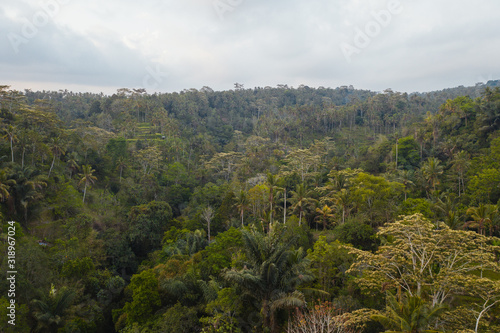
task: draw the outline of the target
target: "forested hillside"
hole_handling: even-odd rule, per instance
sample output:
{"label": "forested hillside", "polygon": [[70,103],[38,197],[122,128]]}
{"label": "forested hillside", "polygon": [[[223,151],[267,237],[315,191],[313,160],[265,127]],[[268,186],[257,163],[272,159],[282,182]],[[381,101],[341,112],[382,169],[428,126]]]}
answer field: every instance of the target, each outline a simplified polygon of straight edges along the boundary
{"label": "forested hillside", "polygon": [[[331,332],[425,332],[500,332],[500,95],[499,80],[487,83],[426,93],[371,92],[346,86],[335,89],[285,86],[246,89],[239,83],[231,91],[215,91],[208,87],[175,93],[149,94],[143,89],[121,89],[111,96],[63,91],[16,91],[0,86],[1,138],[0,143],[1,271],[6,274],[15,259],[16,277],[15,297],[10,297],[11,283],[4,278],[0,283],[0,331],[4,332],[313,332],[321,325],[330,325]],[[16,300],[16,326],[5,325],[10,300]]]}

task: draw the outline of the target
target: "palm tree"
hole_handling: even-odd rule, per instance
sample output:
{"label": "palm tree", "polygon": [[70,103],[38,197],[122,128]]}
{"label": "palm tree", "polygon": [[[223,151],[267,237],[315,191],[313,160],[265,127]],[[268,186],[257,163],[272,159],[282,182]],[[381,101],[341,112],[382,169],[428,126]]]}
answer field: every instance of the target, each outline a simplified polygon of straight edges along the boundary
{"label": "palm tree", "polygon": [[9,198],[10,196],[10,191],[9,193],[10,186],[15,185],[16,181],[13,179],[8,179],[7,173],[6,169],[4,169],[0,171],[0,201],[3,202]]}
{"label": "palm tree", "polygon": [[248,200],[246,192],[244,190],[240,190],[240,191],[236,196],[236,206],[240,214],[241,220],[241,226],[244,227],[244,211],[248,209]]}
{"label": "palm tree", "polygon": [[315,218],[323,222],[323,230],[326,230],[328,220],[333,217],[336,216],[332,213],[333,211],[329,206],[325,204],[320,210],[320,208],[316,208],[316,213],[318,213],[318,216]]}
{"label": "palm tree", "polygon": [[53,168],[56,157],[58,157],[66,152],[64,146],[61,141],[60,138],[56,137],[51,139],[51,148],[50,148],[53,155],[53,160],[50,167],[48,177],[50,177],[51,172]]}
{"label": "palm tree", "polygon": [[268,186],[269,190],[269,197],[270,211],[270,215],[269,224],[273,224],[273,210],[274,196],[275,190],[277,190],[281,189],[281,188],[277,186],[279,180],[277,176],[270,173],[267,173],[266,182]]}
{"label": "palm tree", "polygon": [[16,129],[14,126],[10,125],[8,125],[4,130],[5,134],[4,138],[8,139],[10,141],[11,155],[12,163],[14,163],[13,141],[17,140]]}
{"label": "palm tree", "polygon": [[13,209],[17,211],[17,207],[22,206],[23,210],[24,219],[27,224],[28,217],[28,207],[30,203],[36,201],[42,197],[40,190],[47,185],[45,176],[39,175],[39,171],[33,168],[29,167],[22,168],[17,164],[14,169],[14,173],[12,174],[10,183],[14,184],[12,194],[14,197],[11,203],[14,205]]}
{"label": "palm tree", "polygon": [[460,198],[461,194],[465,194],[464,174],[470,165],[470,159],[468,155],[465,151],[461,151],[457,153],[456,153],[454,157],[452,162],[454,171],[457,173],[458,177],[458,192]]}
{"label": "palm tree", "polygon": [[38,323],[36,328],[36,332],[56,332],[58,326],[62,326],[64,313],[73,302],[76,295],[74,291],[63,288],[58,293],[52,284],[51,289],[48,297],[43,300],[38,300],[36,299],[32,301],[33,305],[38,309],[34,312],[34,316]]}
{"label": "palm tree", "polygon": [[407,199],[407,195],[408,191],[411,186],[414,186],[414,182],[410,179],[413,179],[414,172],[409,170],[398,170],[398,176],[395,181],[397,181],[404,185],[405,202]]}
{"label": "palm tree", "polygon": [[467,209],[467,213],[472,217],[472,220],[465,223],[464,228],[470,227],[477,228],[479,233],[482,235],[485,235],[485,226],[489,224],[490,237],[493,233],[493,220],[498,211],[495,205],[481,204],[477,207],[471,207]]}
{"label": "palm tree", "polygon": [[242,235],[245,246],[246,261],[242,270],[231,269],[224,272],[223,276],[227,281],[235,283],[250,296],[256,299],[261,307],[261,313],[263,317],[263,325],[273,333],[280,331],[276,316],[278,309],[301,307],[305,305],[304,295],[296,289],[302,284],[313,280],[313,276],[309,272],[307,267],[309,262],[306,258],[306,252],[301,248],[297,250],[291,250],[296,239],[294,238],[285,243],[279,242],[280,236],[272,233],[267,235],[243,230]]}
{"label": "palm tree", "polygon": [[82,171],[79,175],[81,178],[78,185],[80,185],[83,183],[85,184],[84,187],[83,203],[84,203],[86,195],[87,187],[90,185],[94,184],[97,179],[98,178],[92,175],[95,171],[92,167],[91,165],[82,165]]}
{"label": "palm tree", "polygon": [[350,191],[345,189],[342,189],[334,195],[333,199],[335,203],[342,211],[342,224],[345,223],[345,219],[348,214],[349,214],[350,211],[351,201],[352,203]]}
{"label": "palm tree", "polygon": [[439,159],[438,159],[434,157],[432,158],[428,158],[428,160],[422,165],[421,170],[423,175],[427,181],[432,187],[434,193],[436,190],[436,185],[440,184],[439,180],[439,176],[444,173],[443,172],[443,167],[440,163]]}
{"label": "palm tree", "polygon": [[289,199],[292,203],[292,207],[291,207],[294,211],[297,210],[299,211],[299,224],[300,226],[304,210],[308,207],[307,206],[316,200],[310,197],[311,191],[307,191],[306,187],[304,183],[297,185],[296,191],[291,191],[292,197]]}
{"label": "palm tree", "polygon": [[423,145],[425,141],[425,133],[423,129],[418,129],[420,130],[416,130],[414,136],[415,140],[419,143],[420,149],[420,161],[422,161],[423,155]]}
{"label": "palm tree", "polygon": [[76,153],[72,153],[69,160],[67,162],[68,169],[70,170],[70,178],[72,178],[73,174],[77,171],[78,171],[79,166],[77,160],[77,155]]}
{"label": "palm tree", "polygon": [[389,292],[387,296],[386,314],[374,315],[371,318],[381,323],[387,330],[384,332],[399,333],[438,333],[439,331],[428,329],[432,322],[436,319],[447,309],[445,305],[439,305],[431,306],[425,302],[418,296],[405,295],[404,299],[398,301],[396,297]]}
{"label": "palm tree", "polygon": [[119,156],[116,162],[116,169],[119,170],[119,178],[120,184],[122,179],[122,174],[123,170],[126,166],[126,161],[124,157],[120,156]]}
{"label": "palm tree", "polygon": [[21,149],[21,167],[24,167],[25,153],[27,148],[28,148],[30,141],[30,136],[32,131],[28,132],[29,131],[21,131],[19,138],[19,145]]}

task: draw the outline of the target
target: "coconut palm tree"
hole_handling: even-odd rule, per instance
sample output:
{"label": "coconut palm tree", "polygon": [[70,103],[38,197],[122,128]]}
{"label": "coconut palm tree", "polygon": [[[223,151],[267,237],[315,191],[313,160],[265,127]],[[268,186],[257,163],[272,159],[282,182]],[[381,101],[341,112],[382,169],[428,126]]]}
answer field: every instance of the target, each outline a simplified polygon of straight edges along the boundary
{"label": "coconut palm tree", "polygon": [[81,178],[79,182],[80,186],[83,182],[84,184],[84,188],[83,203],[84,203],[86,195],[87,187],[90,185],[94,184],[97,179],[98,178],[92,175],[95,171],[92,167],[91,165],[82,165],[82,171],[79,175]]}
{"label": "coconut palm tree", "polygon": [[485,228],[487,224],[489,227],[490,237],[493,233],[493,220],[495,216],[498,212],[497,207],[494,205],[484,204],[480,203],[479,207],[471,207],[467,209],[467,214],[471,216],[473,220],[468,221],[464,224],[464,228],[472,227],[473,228],[477,228],[479,233],[482,235],[485,235]]}
{"label": "coconut palm tree", "polygon": [[408,192],[410,187],[414,186],[414,182],[412,181],[414,174],[414,172],[410,170],[398,170],[398,176],[395,181],[397,181],[404,185],[404,189],[405,201],[407,200],[407,194]]}
{"label": "coconut palm tree", "polygon": [[246,193],[244,190],[240,190],[240,191],[236,196],[235,194],[236,200],[236,206],[240,214],[241,220],[241,225],[243,228],[244,224],[244,211],[248,209],[248,198]]}
{"label": "coconut palm tree", "polygon": [[273,233],[266,235],[255,232],[244,231],[242,235],[245,246],[244,249],[246,256],[243,269],[239,270],[233,269],[225,271],[222,276],[228,281],[235,283],[251,297],[256,299],[261,307],[261,312],[264,327],[269,329],[271,333],[279,332],[279,324],[276,316],[278,309],[286,309],[305,306],[304,295],[296,289],[303,283],[312,281],[313,277],[307,269],[309,262],[306,258],[306,252],[301,248],[297,250],[291,250],[296,238],[284,243],[279,241],[279,235]]}
{"label": "coconut palm tree", "polygon": [[63,320],[64,314],[67,309],[73,302],[76,295],[74,291],[64,288],[57,292],[53,284],[48,297],[43,300],[33,300],[32,303],[37,310],[34,312],[34,316],[38,323],[36,328],[36,332],[53,332],[57,331],[57,328],[63,324]]}
{"label": "coconut palm tree", "polygon": [[461,194],[465,194],[464,174],[467,170],[470,165],[471,164],[469,155],[464,151],[460,151],[454,155],[453,160],[452,162],[454,171],[457,173],[458,177],[458,192],[460,198]]}
{"label": "coconut palm tree", "polygon": [[428,160],[423,164],[421,168],[422,174],[426,180],[432,188],[434,193],[436,190],[436,185],[440,184],[439,178],[443,173],[443,167],[440,163],[439,159],[438,159],[434,157],[432,158],[428,158]]}
{"label": "coconut palm tree", "polygon": [[77,170],[78,172],[79,166],[77,160],[77,155],[74,151],[67,162],[67,166],[70,171],[70,177],[71,179],[73,175]]}
{"label": "coconut palm tree", "polygon": [[397,333],[437,333],[441,331],[429,329],[430,325],[447,309],[446,305],[439,305],[431,306],[424,301],[418,296],[413,296],[406,294],[402,299],[398,300],[395,296],[388,292],[387,299],[386,314],[374,315],[371,318],[381,323],[387,330],[384,332]]}
{"label": "coconut palm tree", "polygon": [[4,138],[8,139],[10,143],[11,155],[11,160],[13,164],[14,162],[14,157],[13,146],[13,142],[17,140],[17,137],[16,133],[17,129],[13,126],[12,125],[8,125],[4,130],[5,134]]}
{"label": "coconut palm tree", "polygon": [[53,155],[53,159],[49,171],[48,177],[50,177],[51,172],[53,168],[55,160],[66,151],[61,139],[57,137],[55,138],[51,138],[51,140],[50,149]]}
{"label": "coconut palm tree", "polygon": [[10,194],[9,190],[11,186],[16,184],[16,181],[13,179],[8,179],[7,171],[8,170],[4,169],[0,171],[0,201],[3,202],[9,198]]}
{"label": "coconut palm tree", "polygon": [[334,195],[333,200],[338,207],[342,210],[342,224],[345,223],[345,218],[349,215],[352,201],[350,190],[342,189]]}
{"label": "coconut palm tree", "polygon": [[316,219],[322,221],[323,226],[323,230],[326,230],[328,220],[334,217],[333,211],[329,206],[325,204],[323,207],[324,208],[316,208],[316,213],[318,214],[316,217]]}
{"label": "coconut palm tree", "polygon": [[267,185],[269,189],[269,197],[270,211],[270,215],[269,224],[273,224],[273,211],[274,195],[276,190],[280,190],[281,188],[277,186],[279,179],[277,176],[270,173],[267,173],[266,180]]}
{"label": "coconut palm tree", "polygon": [[12,209],[17,210],[21,205],[23,208],[24,221],[27,223],[28,217],[28,210],[29,204],[41,198],[42,196],[41,192],[42,188],[47,186],[47,180],[45,176],[39,175],[39,171],[30,167],[21,168],[21,165],[16,165],[11,176],[10,175],[11,180],[9,181],[12,185],[12,192],[13,200],[9,200],[13,206]]}
{"label": "coconut palm tree", "polygon": [[291,191],[292,197],[291,195],[290,201],[292,204],[291,208],[295,211],[298,210],[299,212],[299,225],[301,225],[302,217],[305,210],[310,204],[316,200],[310,197],[312,191],[308,191],[305,184],[303,183],[297,186],[296,191]]}
{"label": "coconut palm tree", "polygon": [[124,157],[120,156],[119,156],[116,162],[116,170],[119,170],[119,180],[121,184],[123,170],[126,166],[126,161]]}

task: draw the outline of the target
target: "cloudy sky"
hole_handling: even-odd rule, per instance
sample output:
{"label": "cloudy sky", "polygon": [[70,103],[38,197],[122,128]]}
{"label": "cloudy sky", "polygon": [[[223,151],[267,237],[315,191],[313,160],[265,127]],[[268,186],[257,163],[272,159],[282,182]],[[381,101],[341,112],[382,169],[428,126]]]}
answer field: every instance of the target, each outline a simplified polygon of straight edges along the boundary
{"label": "cloudy sky", "polygon": [[461,85],[467,86],[493,79],[500,79],[500,1],[496,0],[300,0],[15,0],[0,0],[0,84],[7,84],[16,89],[86,91],[112,93],[119,87],[146,88],[148,92],[169,92],[208,86],[215,90],[231,90],[236,82],[244,84],[246,88],[272,86],[279,84],[333,87],[352,84],[356,88],[381,91],[387,88],[407,92],[436,90]]}

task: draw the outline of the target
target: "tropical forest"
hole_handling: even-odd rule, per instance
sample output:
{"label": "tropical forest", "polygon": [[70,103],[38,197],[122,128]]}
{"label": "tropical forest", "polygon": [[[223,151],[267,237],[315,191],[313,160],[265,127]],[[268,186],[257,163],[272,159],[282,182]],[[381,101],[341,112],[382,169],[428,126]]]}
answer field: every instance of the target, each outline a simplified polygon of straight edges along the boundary
{"label": "tropical forest", "polygon": [[492,80],[469,87],[464,86],[423,93],[402,93],[389,89],[379,92],[344,86],[336,88],[280,85],[248,88],[237,82],[232,90],[216,91],[208,87],[165,93],[149,93],[144,89],[121,88],[111,95],[67,91],[16,91],[8,85],[0,86],[0,271],[0,332],[117,333],[189,332],[218,333],[264,332],[269,333],[500,332],[500,81]]}

